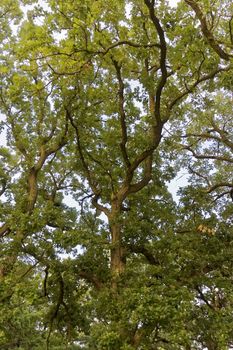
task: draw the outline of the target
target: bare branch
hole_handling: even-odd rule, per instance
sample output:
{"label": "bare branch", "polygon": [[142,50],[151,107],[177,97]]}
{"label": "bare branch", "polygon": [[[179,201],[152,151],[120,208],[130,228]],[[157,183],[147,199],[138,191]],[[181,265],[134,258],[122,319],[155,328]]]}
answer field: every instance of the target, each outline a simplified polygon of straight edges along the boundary
{"label": "bare branch", "polygon": [[30,169],[28,177],[28,184],[29,188],[28,193],[28,205],[27,209],[28,213],[32,213],[33,210],[37,199],[38,193],[38,186],[37,181],[38,175],[44,164],[49,155],[56,153],[59,150],[67,143],[66,136],[68,132],[68,120],[66,116],[66,118],[65,129],[58,142],[53,145],[53,146],[46,150],[45,147],[46,142],[45,140],[45,144],[41,146],[40,151],[40,156],[38,162]]}
{"label": "bare branch", "polygon": [[88,182],[94,194],[98,196],[100,193],[100,188],[99,190],[97,186],[92,173],[89,168],[85,158],[80,140],[80,135],[79,130],[72,116],[71,115],[70,111],[66,107],[67,116],[71,124],[75,131],[77,143],[77,147],[78,151],[81,161],[83,168],[87,177]]}

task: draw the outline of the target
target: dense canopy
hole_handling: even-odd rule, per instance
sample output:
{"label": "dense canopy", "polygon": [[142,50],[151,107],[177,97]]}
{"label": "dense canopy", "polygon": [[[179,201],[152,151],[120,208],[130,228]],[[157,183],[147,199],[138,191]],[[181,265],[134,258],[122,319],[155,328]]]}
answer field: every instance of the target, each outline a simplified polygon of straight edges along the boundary
{"label": "dense canopy", "polygon": [[[233,149],[232,93],[233,89],[233,4],[231,0],[181,0],[174,8],[165,0],[68,0],[0,0],[0,109],[1,113],[0,186],[0,349],[47,350],[79,349],[108,350],[225,350],[233,349],[233,181],[232,177]],[[175,198],[174,186],[180,177],[184,180]]]}

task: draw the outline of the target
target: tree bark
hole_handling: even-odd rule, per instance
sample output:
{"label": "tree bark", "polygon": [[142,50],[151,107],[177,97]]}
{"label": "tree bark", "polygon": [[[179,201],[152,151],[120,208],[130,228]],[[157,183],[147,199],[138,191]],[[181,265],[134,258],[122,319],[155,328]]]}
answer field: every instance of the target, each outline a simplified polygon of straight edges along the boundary
{"label": "tree bark", "polygon": [[121,229],[120,224],[114,224],[110,227],[111,229],[112,242],[111,253],[111,269],[113,276],[117,276],[124,272],[125,266],[124,250],[122,246],[121,239]]}
{"label": "tree bark", "polygon": [[112,206],[111,213],[109,217],[109,223],[111,235],[111,270],[113,278],[114,279],[124,272],[125,268],[125,262],[124,249],[121,241],[122,235],[121,228],[122,230],[122,225],[120,221],[121,206],[121,202],[116,196],[112,201]]}

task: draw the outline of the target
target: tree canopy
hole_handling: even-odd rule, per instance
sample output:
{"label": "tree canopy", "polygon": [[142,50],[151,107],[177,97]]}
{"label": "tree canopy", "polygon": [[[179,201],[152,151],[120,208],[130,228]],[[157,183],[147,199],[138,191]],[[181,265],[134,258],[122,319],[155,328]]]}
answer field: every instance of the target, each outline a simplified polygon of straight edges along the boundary
{"label": "tree canopy", "polygon": [[[50,0],[2,0],[0,6],[0,90],[1,132],[6,135],[6,142],[0,148],[0,349],[46,350],[79,349],[108,350],[199,350],[227,350],[233,348],[233,201],[232,165],[233,161],[232,75],[233,39],[233,5],[231,0],[181,0],[175,8],[165,0],[58,1]],[[179,200],[175,201],[169,190],[169,183],[184,173],[187,179],[178,192]]]}

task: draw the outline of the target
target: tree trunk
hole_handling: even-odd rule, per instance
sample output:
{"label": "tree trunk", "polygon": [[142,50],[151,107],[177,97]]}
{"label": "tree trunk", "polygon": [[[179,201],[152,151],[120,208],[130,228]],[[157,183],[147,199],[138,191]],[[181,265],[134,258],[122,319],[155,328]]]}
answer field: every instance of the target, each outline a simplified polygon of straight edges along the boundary
{"label": "tree trunk", "polygon": [[125,258],[124,249],[122,246],[121,237],[122,239],[121,224],[120,219],[121,205],[120,201],[115,198],[112,203],[112,207],[111,214],[109,218],[109,223],[111,234],[111,268],[112,276],[115,277],[119,276],[123,271],[124,273],[125,265]]}
{"label": "tree trunk", "polygon": [[121,229],[120,224],[116,223],[111,225],[111,240],[112,238],[111,247],[111,269],[113,276],[117,276],[121,274],[124,271],[125,267],[125,263],[124,250],[121,243]]}
{"label": "tree trunk", "polygon": [[208,340],[207,342],[206,340],[206,345],[208,349],[209,350],[218,350],[218,346],[214,341],[210,340]]}

